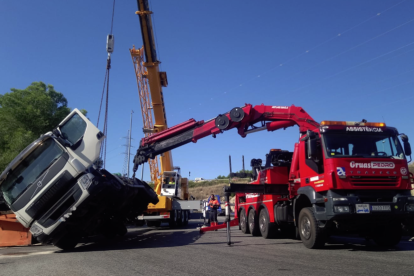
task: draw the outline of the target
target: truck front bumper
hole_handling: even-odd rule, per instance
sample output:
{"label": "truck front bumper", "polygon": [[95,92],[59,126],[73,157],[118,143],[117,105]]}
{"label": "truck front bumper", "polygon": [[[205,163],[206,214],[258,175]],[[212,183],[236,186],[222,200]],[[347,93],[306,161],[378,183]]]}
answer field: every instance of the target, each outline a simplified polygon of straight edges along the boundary
{"label": "truck front bumper", "polygon": [[316,218],[320,221],[324,221],[338,225],[346,225],[350,227],[363,227],[367,226],[372,227],[389,224],[391,222],[399,222],[407,224],[414,224],[414,197],[402,191],[393,193],[388,192],[364,191],[348,192],[350,191],[335,191],[329,190],[324,198],[324,202],[314,204]]}

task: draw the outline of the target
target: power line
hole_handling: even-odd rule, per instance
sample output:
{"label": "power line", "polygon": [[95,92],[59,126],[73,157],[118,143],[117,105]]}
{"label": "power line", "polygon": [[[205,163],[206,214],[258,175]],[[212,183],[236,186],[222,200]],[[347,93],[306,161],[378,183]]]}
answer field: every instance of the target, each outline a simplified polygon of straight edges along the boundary
{"label": "power line", "polygon": [[[376,14],[345,30],[317,45],[301,53],[296,56],[291,58],[285,62],[279,64],[279,65],[261,73],[236,86],[231,87],[230,89],[226,89],[222,94],[228,94],[237,88],[241,87],[250,82],[256,80],[266,74],[272,71],[277,68],[279,68],[296,59],[320,47],[333,40],[341,37],[345,34],[370,21],[376,18],[394,8],[407,1],[408,0],[404,0],[395,4],[380,12],[376,13]],[[334,56],[322,61],[311,67],[301,71],[296,74],[299,74],[314,68],[332,59],[340,56],[371,41],[376,39],[405,25],[411,23],[414,19],[412,19],[400,25],[377,36],[370,39]],[[216,96],[210,98],[212,100],[219,95],[215,95]]]}
{"label": "power line", "polygon": [[[321,80],[301,87],[293,90],[290,92],[296,92],[303,89],[311,86],[316,84],[320,84],[324,81],[339,75],[350,70],[355,69],[359,67],[369,63],[386,56],[405,48],[414,44],[414,42],[412,42],[407,44],[396,49],[390,51],[363,62],[353,66],[349,67],[334,74],[324,78]],[[405,53],[407,53],[413,51],[414,49],[413,49]]]}

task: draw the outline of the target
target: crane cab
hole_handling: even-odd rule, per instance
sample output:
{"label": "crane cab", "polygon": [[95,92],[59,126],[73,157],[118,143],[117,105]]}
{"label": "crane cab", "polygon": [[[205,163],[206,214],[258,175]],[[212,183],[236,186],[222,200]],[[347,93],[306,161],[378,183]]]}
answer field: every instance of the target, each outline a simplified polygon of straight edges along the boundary
{"label": "crane cab", "polygon": [[162,178],[161,195],[163,196],[172,197],[176,197],[180,198],[181,194],[181,178],[180,174],[176,171],[164,171]]}

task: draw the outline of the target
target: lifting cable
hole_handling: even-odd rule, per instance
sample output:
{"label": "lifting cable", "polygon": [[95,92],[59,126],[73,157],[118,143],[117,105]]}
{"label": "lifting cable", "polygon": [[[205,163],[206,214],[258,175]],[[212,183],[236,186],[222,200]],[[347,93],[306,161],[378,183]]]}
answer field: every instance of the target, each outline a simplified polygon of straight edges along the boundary
{"label": "lifting cable", "polygon": [[109,91],[109,80],[111,64],[111,55],[113,51],[114,47],[114,37],[112,33],[113,29],[114,14],[115,6],[115,0],[113,2],[113,4],[110,34],[107,36],[107,40],[106,47],[108,53],[106,69],[103,88],[99,110],[97,123],[97,127],[99,128],[99,124],[102,107],[103,101],[105,96],[105,110],[103,128],[104,139],[101,145],[100,153],[100,157],[102,161],[102,167],[105,168],[106,160],[107,137],[108,123],[108,113]]}

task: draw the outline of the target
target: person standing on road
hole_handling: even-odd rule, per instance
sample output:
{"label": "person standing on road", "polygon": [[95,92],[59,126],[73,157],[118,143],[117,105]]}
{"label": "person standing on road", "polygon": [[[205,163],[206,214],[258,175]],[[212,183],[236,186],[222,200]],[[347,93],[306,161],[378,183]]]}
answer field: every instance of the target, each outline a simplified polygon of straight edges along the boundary
{"label": "person standing on road", "polygon": [[217,210],[219,206],[219,203],[217,199],[216,199],[214,194],[211,194],[210,201],[209,200],[210,214],[210,226],[216,226],[217,224]]}

